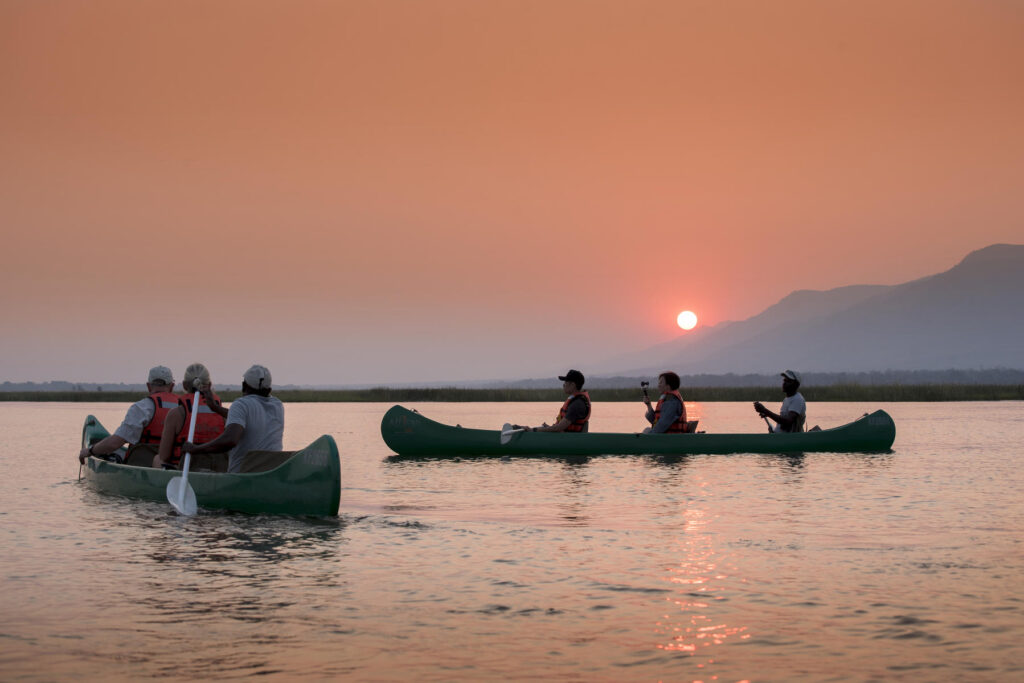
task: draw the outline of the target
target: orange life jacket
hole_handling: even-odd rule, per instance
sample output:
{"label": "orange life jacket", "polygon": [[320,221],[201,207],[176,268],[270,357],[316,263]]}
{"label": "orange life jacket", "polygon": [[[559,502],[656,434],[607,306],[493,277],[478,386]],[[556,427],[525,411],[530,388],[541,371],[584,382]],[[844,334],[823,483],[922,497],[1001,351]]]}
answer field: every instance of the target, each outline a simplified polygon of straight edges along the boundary
{"label": "orange life jacket", "polygon": [[171,392],[154,392],[147,397],[154,402],[154,416],[144,428],[140,437],[139,443],[146,444],[159,444],[167,414],[178,406],[179,396]]}
{"label": "orange life jacket", "polygon": [[[211,441],[221,434],[225,428],[225,418],[213,411],[207,404],[204,397],[200,394],[199,404],[196,419],[196,427],[192,442],[197,445]],[[180,447],[187,439],[190,425],[194,395],[188,395],[181,398],[179,403],[185,410],[185,418],[181,430],[176,438],[172,455],[172,464],[178,464],[181,454]],[[219,396],[213,395],[219,401]]]}
{"label": "orange life jacket", "polygon": [[663,404],[665,401],[665,396],[670,395],[676,397],[679,401],[682,407],[681,414],[679,418],[669,426],[665,433],[685,433],[687,430],[687,418],[685,404],[678,390],[669,390],[659,398],[658,402],[654,411],[654,424],[657,424],[660,418]]}
{"label": "orange life jacket", "polygon": [[574,399],[581,398],[585,401],[586,407],[586,414],[582,419],[574,421],[569,425],[565,431],[570,432],[583,432],[588,431],[588,423],[591,413],[591,402],[588,393],[583,391],[578,391],[566,399],[561,408],[556,418],[555,425],[564,418],[570,404]]}

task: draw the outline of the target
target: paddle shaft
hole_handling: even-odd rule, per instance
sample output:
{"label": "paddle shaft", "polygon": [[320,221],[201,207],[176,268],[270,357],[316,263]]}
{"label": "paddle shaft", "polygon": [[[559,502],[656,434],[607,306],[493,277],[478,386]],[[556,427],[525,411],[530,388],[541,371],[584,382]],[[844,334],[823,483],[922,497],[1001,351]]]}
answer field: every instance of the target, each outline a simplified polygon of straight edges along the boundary
{"label": "paddle shaft", "polygon": [[[190,444],[194,437],[201,393],[199,390],[196,390],[193,399],[190,423],[187,440]],[[179,507],[183,509],[184,505],[185,497],[188,486],[187,482],[190,462],[190,453],[186,453],[183,467],[182,484],[179,495]]]}

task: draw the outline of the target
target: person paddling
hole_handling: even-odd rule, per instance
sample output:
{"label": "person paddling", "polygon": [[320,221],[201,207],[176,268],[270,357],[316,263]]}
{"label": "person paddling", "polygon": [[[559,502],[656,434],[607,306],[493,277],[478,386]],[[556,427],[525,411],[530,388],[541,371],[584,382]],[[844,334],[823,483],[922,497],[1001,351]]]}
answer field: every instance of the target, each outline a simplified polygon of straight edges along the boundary
{"label": "person paddling", "polygon": [[685,404],[679,390],[681,381],[676,373],[667,371],[659,375],[657,387],[661,394],[656,407],[652,407],[651,401],[644,388],[644,402],[647,408],[645,417],[652,426],[645,429],[643,433],[685,433],[687,429],[687,417]]}
{"label": "person paddling", "polygon": [[178,407],[170,412],[166,418],[158,452],[153,461],[153,467],[178,466],[181,454],[180,448],[187,438],[192,412],[197,411],[196,427],[193,442],[199,444],[211,441],[224,431],[228,410],[222,406],[220,399],[213,391],[209,370],[201,363],[192,363],[185,371],[182,387],[187,392],[201,391],[199,406],[193,406],[194,394],[188,393],[180,399]]}
{"label": "person paddling", "polygon": [[579,433],[588,431],[591,412],[591,401],[588,393],[583,390],[585,379],[583,374],[579,370],[571,369],[565,375],[557,378],[563,381],[563,390],[568,396],[555,419],[554,424],[549,425],[545,421],[542,426],[536,427],[513,425],[513,429],[521,429],[534,432],[562,432]]}
{"label": "person paddling", "polygon": [[800,377],[795,371],[787,370],[780,374],[783,379],[782,389],[786,396],[778,414],[771,412],[759,402],[753,402],[754,410],[763,418],[769,418],[777,423],[776,427],[771,430],[776,433],[783,432],[803,432],[806,419],[806,402],[803,396],[798,392],[801,382]]}
{"label": "person paddling", "polygon": [[160,365],[150,369],[146,385],[149,395],[130,406],[122,423],[113,433],[95,444],[81,450],[79,456],[80,464],[89,456],[103,457],[112,455],[125,444],[149,444],[155,447],[160,441],[166,416],[171,411],[176,408],[180,397],[172,392],[175,384],[172,372],[168,367]]}

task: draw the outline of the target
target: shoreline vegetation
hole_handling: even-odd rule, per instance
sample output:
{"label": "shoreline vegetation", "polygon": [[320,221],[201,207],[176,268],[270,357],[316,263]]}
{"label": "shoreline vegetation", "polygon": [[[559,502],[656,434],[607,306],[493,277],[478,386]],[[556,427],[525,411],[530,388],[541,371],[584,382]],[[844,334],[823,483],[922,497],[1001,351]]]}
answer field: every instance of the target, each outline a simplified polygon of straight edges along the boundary
{"label": "shoreline vegetation", "polygon": [[[282,402],[365,403],[444,402],[559,402],[565,399],[562,390],[555,388],[397,388],[378,388],[343,390],[285,389],[273,392]],[[970,384],[876,385],[837,384],[802,388],[801,392],[809,402],[935,402],[1024,400],[1024,385]],[[145,395],[145,391],[0,391],[0,402],[133,402]],[[732,402],[782,399],[782,392],[778,386],[763,387],[685,387],[681,389],[685,400],[695,402]],[[597,388],[589,391],[592,400],[610,402],[639,402],[642,396],[638,388]],[[240,391],[224,390],[217,393],[227,403],[241,396]],[[658,399],[656,390],[650,392],[653,400]]]}

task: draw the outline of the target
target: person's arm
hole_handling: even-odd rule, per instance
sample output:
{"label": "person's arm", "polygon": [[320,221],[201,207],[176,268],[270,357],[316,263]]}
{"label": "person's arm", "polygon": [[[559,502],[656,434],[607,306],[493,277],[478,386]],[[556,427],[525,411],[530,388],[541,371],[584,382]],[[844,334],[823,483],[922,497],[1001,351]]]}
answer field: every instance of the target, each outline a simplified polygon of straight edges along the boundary
{"label": "person's arm", "polygon": [[194,454],[226,452],[235,447],[241,440],[244,434],[244,428],[241,424],[235,423],[227,425],[223,433],[211,441],[197,445],[187,441],[182,447],[182,454],[190,453]]}
{"label": "person's arm", "polygon": [[166,417],[157,454],[154,458],[152,465],[155,468],[159,468],[166,464],[170,464],[173,454],[174,444],[185,422],[185,408],[179,405],[178,407],[168,413]]}
{"label": "person's arm", "polygon": [[646,406],[645,418],[649,423],[653,425],[655,421],[654,419],[655,411],[653,407],[649,397],[645,390],[643,402]]}
{"label": "person's arm", "polygon": [[208,407],[223,418],[226,418],[228,414],[228,409],[224,407],[219,399],[212,393],[212,388],[209,387],[201,393]]}
{"label": "person's arm", "polygon": [[84,463],[85,459],[91,455],[99,456],[109,454],[128,443],[124,438],[114,434],[106,437],[94,445],[81,449],[79,456],[80,463]]}
{"label": "person's arm", "polygon": [[540,432],[565,432],[572,423],[573,422],[564,416],[560,421],[553,425],[547,425],[546,423],[540,427],[531,428],[531,431]]}
{"label": "person's arm", "polygon": [[762,417],[767,417],[776,422],[779,426],[781,431],[790,431],[799,419],[800,414],[793,411],[786,411],[785,415],[774,413],[766,408],[759,402],[754,402],[755,411]]}
{"label": "person's arm", "polygon": [[[652,426],[650,433],[665,433],[681,416],[682,412],[682,408],[681,404],[673,398],[670,400],[666,400],[662,405],[662,410],[660,418],[657,423]],[[648,419],[653,423],[653,418]]]}
{"label": "person's arm", "polygon": [[83,448],[80,452],[79,457],[80,463],[84,463],[85,458],[91,455],[101,456],[110,454],[125,445],[138,442],[145,427],[153,419],[155,408],[154,403],[150,400],[143,400],[132,405],[128,410],[124,419],[114,433],[88,448]]}

